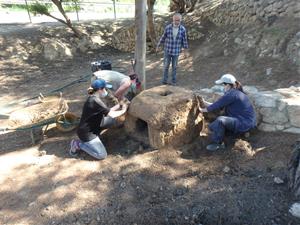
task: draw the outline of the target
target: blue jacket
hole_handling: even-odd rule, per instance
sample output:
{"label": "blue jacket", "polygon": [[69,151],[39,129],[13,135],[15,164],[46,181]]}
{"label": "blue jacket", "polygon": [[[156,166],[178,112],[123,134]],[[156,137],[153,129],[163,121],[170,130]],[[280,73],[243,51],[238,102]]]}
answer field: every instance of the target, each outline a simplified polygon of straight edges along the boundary
{"label": "blue jacket", "polygon": [[254,109],[247,95],[244,93],[236,89],[232,88],[232,89],[228,90],[223,96],[214,103],[208,107],[207,108],[208,112],[209,112],[220,109],[225,108],[225,116],[232,117],[238,119],[238,121],[235,128],[235,132],[244,132],[256,126],[256,117]]}

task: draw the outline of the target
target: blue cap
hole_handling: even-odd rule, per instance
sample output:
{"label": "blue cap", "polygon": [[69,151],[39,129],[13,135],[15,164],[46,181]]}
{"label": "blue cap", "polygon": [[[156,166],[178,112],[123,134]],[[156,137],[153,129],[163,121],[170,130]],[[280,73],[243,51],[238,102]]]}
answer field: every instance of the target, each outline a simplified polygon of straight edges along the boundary
{"label": "blue cap", "polygon": [[97,79],[93,81],[91,85],[91,87],[95,90],[97,90],[102,89],[106,87],[107,88],[112,88],[112,85],[107,83],[105,80],[101,79]]}

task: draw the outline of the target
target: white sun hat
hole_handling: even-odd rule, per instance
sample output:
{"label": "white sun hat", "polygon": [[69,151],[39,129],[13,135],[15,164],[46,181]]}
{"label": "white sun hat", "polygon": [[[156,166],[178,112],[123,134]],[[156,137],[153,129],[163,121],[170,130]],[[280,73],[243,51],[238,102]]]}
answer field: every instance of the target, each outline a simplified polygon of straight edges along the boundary
{"label": "white sun hat", "polygon": [[229,74],[224,74],[219,80],[215,81],[216,84],[220,84],[224,83],[233,84],[236,82],[236,79],[233,75]]}

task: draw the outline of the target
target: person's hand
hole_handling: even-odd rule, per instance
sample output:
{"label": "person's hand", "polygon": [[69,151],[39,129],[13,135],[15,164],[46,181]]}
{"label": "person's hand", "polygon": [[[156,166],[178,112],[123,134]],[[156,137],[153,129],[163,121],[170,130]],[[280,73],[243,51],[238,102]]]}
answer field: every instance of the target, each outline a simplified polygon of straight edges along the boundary
{"label": "person's hand", "polygon": [[208,108],[203,108],[199,107],[199,110],[201,113],[208,112],[207,109]]}
{"label": "person's hand", "polygon": [[185,49],[183,51],[183,58],[188,58],[189,54],[188,55],[188,51],[189,50]]}
{"label": "person's hand", "polygon": [[123,104],[121,109],[123,109],[121,110],[126,112],[128,108],[129,104]]}

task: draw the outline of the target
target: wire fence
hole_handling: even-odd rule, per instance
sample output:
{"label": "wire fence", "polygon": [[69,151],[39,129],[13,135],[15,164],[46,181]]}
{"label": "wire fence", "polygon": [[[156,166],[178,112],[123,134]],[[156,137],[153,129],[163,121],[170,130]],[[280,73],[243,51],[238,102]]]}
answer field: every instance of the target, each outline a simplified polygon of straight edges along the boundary
{"label": "wire fence", "polygon": [[[73,10],[66,13],[69,18],[73,21],[99,20],[104,19],[133,18],[135,13],[135,4],[131,3],[121,3],[114,0],[106,1],[92,1],[84,0],[77,2],[72,2],[72,6]],[[32,0],[0,0],[1,9],[0,12],[0,23],[30,23],[53,22],[57,22],[56,20],[47,16],[39,14],[35,15],[30,12],[29,11],[27,6],[36,2]],[[63,19],[61,14],[53,3],[49,0],[44,0],[43,3],[47,3],[50,7],[50,11],[53,16]],[[70,3],[66,3],[66,5],[70,6]],[[15,8],[15,10],[11,10]]]}

